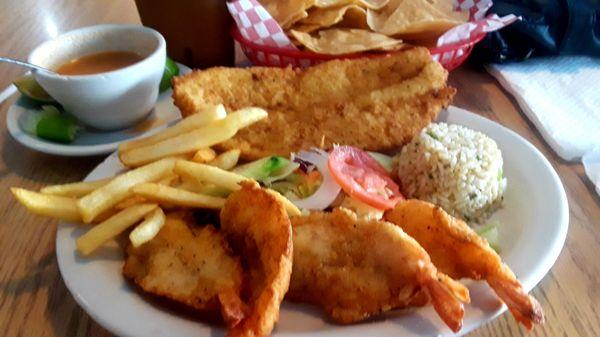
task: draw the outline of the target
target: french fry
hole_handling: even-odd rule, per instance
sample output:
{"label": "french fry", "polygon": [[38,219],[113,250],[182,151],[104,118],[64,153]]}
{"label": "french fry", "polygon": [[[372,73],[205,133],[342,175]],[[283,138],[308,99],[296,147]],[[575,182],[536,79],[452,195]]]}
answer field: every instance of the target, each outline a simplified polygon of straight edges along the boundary
{"label": "french fry", "polygon": [[132,195],[123,200],[116,204],[113,208],[117,210],[122,210],[130,207],[134,205],[144,203],[148,200],[138,195]]}
{"label": "french fry", "polygon": [[50,217],[68,221],[79,222],[82,220],[77,205],[77,200],[69,197],[54,195],[48,195],[19,188],[13,188],[10,189],[16,199],[31,212],[38,215]]}
{"label": "french fry", "polygon": [[154,144],[133,149],[119,154],[120,159],[123,164],[129,167],[136,167],[162,158],[190,153],[225,141],[231,138],[236,134],[238,130],[243,128],[267,117],[267,112],[259,108],[246,108],[231,113],[221,120],[214,121],[195,130],[170,138],[161,141]]}
{"label": "french fry", "polygon": [[139,221],[148,213],[157,208],[157,204],[139,204],[121,211],[99,224],[95,226],[76,240],[76,244],[78,251],[84,255],[88,255],[103,244],[118,235],[126,229]]}
{"label": "french fry", "polygon": [[121,210],[115,208],[111,208],[103,212],[94,218],[92,225],[94,225],[102,222],[113,216]]}
{"label": "french fry", "polygon": [[145,216],[145,220],[134,228],[131,232],[129,236],[131,242],[134,247],[138,247],[144,243],[149,241],[153,239],[158,233],[164,224],[165,222],[165,215],[161,208],[156,208],[155,210]]}
{"label": "french fry", "polygon": [[180,179],[180,183],[174,186],[174,187],[188,191],[198,193],[202,189],[204,184],[203,184],[199,182],[193,178],[186,176],[181,176]]}
{"label": "french fry", "polygon": [[178,175],[174,173],[169,173],[171,174],[168,174],[164,177],[158,180],[157,183],[163,185],[169,186],[173,184],[179,177]]}
{"label": "french fry", "polygon": [[297,216],[301,215],[301,211],[288,199],[284,196],[282,195],[278,192],[274,190],[266,188],[265,191],[270,194],[272,195],[279,201],[283,204],[288,214],[288,216]]}
{"label": "french fry", "polygon": [[241,189],[239,183],[250,179],[241,175],[212,166],[204,164],[200,164],[183,160],[178,160],[175,165],[174,170],[176,173],[193,178],[202,183],[211,183],[217,186],[223,187],[233,191]]}
{"label": "french fry", "polygon": [[78,202],[78,208],[84,222],[89,223],[93,221],[95,217],[104,211],[112,207],[132,194],[130,191],[131,187],[146,182],[156,181],[172,172],[176,159],[170,158],[166,158],[147,165],[124,173],[117,176],[110,182],[104,186],[81,198]]}
{"label": "french fry", "polygon": [[131,192],[146,199],[161,203],[165,203],[172,205],[187,207],[218,209],[222,208],[226,199],[195,193],[180,189],[153,183],[143,183],[133,187]]}
{"label": "french fry", "polygon": [[209,183],[201,186],[199,190],[197,191],[198,193],[217,197],[227,197],[232,191],[226,188]]}
{"label": "french fry", "polygon": [[[132,195],[121,201],[114,206],[114,209],[121,210],[132,206],[136,204],[140,204],[148,201],[144,198],[137,195]],[[157,183],[162,185],[166,185],[168,186],[174,182],[175,180],[179,178],[176,174],[172,173],[160,179]]]}
{"label": "french fry", "polygon": [[194,131],[186,133],[176,137],[170,138],[152,145],[146,147],[136,148],[126,152],[119,154],[120,160],[125,166],[132,167],[136,167],[156,160],[162,158],[176,156],[193,152],[199,149],[209,147],[227,140],[234,136],[237,130],[233,128],[222,120],[221,120],[202,127]]}
{"label": "french fry", "polygon": [[188,191],[205,195],[217,197],[227,197],[232,191],[226,188],[222,187],[209,183],[202,183],[193,178],[185,175],[181,177],[182,181],[176,188],[181,189]]}
{"label": "french fry", "polygon": [[215,166],[225,170],[230,170],[236,166],[238,162],[240,155],[241,151],[238,149],[233,149],[220,154],[213,160],[208,162],[209,165]]}
{"label": "french fry", "polygon": [[40,190],[41,193],[49,195],[57,195],[76,198],[81,197],[88,194],[97,189],[107,184],[111,179],[110,178],[87,182],[80,182],[57,185],[53,185],[44,187]]}
{"label": "french fry", "polygon": [[174,137],[193,130],[208,124],[216,120],[222,119],[226,117],[226,111],[223,105],[219,104],[220,105],[208,105],[202,110],[180,121],[176,124],[157,133],[150,136],[121,143],[118,148],[119,152],[125,152],[132,149],[151,145],[163,140]]}
{"label": "french fry", "polygon": [[216,152],[210,148],[205,148],[197,151],[194,155],[191,160],[198,163],[206,163],[211,161],[215,159],[216,157]]}
{"label": "french fry", "polygon": [[185,181],[184,181],[180,184],[176,186],[175,187],[179,189],[184,190],[191,192],[197,192],[203,187],[199,184],[191,181],[192,180],[187,180]]}

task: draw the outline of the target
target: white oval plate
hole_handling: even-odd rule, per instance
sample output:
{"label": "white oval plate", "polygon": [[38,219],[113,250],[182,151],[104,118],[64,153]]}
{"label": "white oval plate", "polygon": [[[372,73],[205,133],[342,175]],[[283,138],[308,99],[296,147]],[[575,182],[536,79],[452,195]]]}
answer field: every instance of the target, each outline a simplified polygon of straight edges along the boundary
{"label": "white oval plate", "polygon": [[[556,260],[564,244],[568,226],[568,207],[565,192],[557,174],[549,163],[537,149],[517,134],[491,121],[464,110],[452,107],[440,115],[439,120],[463,125],[485,133],[497,142],[504,156],[504,171],[509,183],[505,197],[505,207],[494,214],[493,218],[501,222],[500,233],[501,256],[523,283],[524,288],[529,291],[544,277]],[[225,332],[221,329],[179,314],[141,296],[122,276],[123,253],[116,245],[104,247],[91,258],[82,258],[76,252],[75,239],[85,232],[88,228],[62,222],[57,231],[56,250],[60,271],[67,286],[77,301],[98,323],[119,336],[221,336]],[[311,307],[284,302],[273,336],[447,336],[453,335],[430,307],[388,313],[383,317],[359,324],[344,326],[331,324],[319,311]],[[472,301],[466,308],[463,327],[460,334],[465,334],[499,315],[506,309],[484,282],[468,282]],[[94,180],[112,176],[123,169],[114,153],[89,174],[86,180]]]}
{"label": "white oval plate", "polygon": [[[89,128],[85,128],[79,132],[73,143],[65,144],[53,142],[33,136],[25,132],[21,126],[22,121],[28,109],[39,108],[39,105],[21,97],[10,106],[7,113],[7,125],[9,132],[13,138],[26,147],[42,152],[50,154],[68,156],[88,156],[111,153],[116,150],[119,143],[126,140],[138,137],[148,132],[156,132],[165,127],[170,123],[181,118],[180,111],[174,106],[171,96],[173,90],[169,89],[161,93],[153,110],[149,116],[137,125],[126,129],[114,131],[101,131]],[[185,74],[191,71],[187,66],[177,63],[181,74]]]}

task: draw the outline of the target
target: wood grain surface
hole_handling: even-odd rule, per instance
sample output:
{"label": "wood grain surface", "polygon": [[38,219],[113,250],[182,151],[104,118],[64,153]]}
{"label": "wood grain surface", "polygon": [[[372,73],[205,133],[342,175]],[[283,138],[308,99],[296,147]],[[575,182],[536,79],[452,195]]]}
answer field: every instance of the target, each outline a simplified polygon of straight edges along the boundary
{"label": "wood grain surface", "polygon": [[[42,185],[80,180],[101,161],[102,157],[82,158],[64,158],[37,153],[18,144],[8,135],[4,118],[0,122],[0,336],[112,336],[96,323],[78,306],[67,290],[59,273],[54,252],[56,222],[29,214],[12,197],[8,188],[15,185],[37,190]],[[600,336],[600,282],[597,277],[600,273],[600,258],[597,252],[600,242],[600,200],[579,164],[565,162],[556,156],[521,112],[514,100],[484,71],[464,66],[451,74],[450,83],[458,89],[454,104],[493,120],[515,131],[536,146],[550,161],[560,176],[566,189],[570,210],[570,225],[566,245],[552,270],[533,291],[533,295],[539,300],[546,314],[546,324],[528,333],[517,325],[510,315],[505,314],[468,335],[472,337],[511,336]],[[0,55],[25,59],[28,53],[34,46],[58,33],[82,26],[103,23],[140,23],[133,1],[119,0],[74,1],[46,0],[3,0],[0,15]],[[0,91],[24,70],[0,64]],[[0,104],[0,115],[4,117],[14,97]]]}

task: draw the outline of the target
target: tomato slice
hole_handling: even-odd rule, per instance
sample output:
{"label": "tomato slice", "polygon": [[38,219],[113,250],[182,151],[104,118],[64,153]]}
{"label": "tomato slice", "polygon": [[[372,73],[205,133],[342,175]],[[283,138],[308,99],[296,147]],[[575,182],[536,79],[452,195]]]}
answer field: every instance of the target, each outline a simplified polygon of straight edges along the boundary
{"label": "tomato slice", "polygon": [[366,152],[351,146],[338,146],[333,149],[329,155],[328,163],[328,167],[333,177],[346,193],[355,198],[373,207],[384,210],[393,208],[397,202],[405,198],[400,194],[399,187],[391,178],[383,167],[373,158]]}

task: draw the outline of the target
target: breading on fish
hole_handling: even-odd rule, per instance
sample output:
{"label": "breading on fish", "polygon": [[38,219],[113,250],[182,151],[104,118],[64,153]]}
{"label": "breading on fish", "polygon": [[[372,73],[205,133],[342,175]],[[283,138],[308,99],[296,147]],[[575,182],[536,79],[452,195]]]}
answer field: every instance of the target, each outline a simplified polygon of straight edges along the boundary
{"label": "breading on fish", "polygon": [[241,190],[234,192],[228,197],[220,215],[221,221],[221,231],[226,237],[235,253],[240,256],[244,270],[243,299],[248,306],[247,315],[238,325],[229,330],[228,336],[267,336],[272,330],[275,323],[278,319],[280,305],[288,289],[292,267],[292,232],[291,225],[284,206],[278,199],[259,187],[257,183],[243,182]]}
{"label": "breading on fish", "polygon": [[446,85],[447,73],[439,63],[432,61],[427,49],[416,47],[389,56],[346,60],[335,60],[305,69],[256,67],[246,68],[226,68],[220,67],[191,73],[174,79],[173,99],[185,117],[196,112],[207,104],[224,104],[228,111],[251,106],[261,107],[269,112],[268,118],[238,132],[236,136],[220,145],[221,149],[240,148],[243,159],[253,159],[276,154],[287,156],[302,149],[323,146],[330,149],[333,144],[344,144],[375,151],[388,151],[397,149],[408,142],[423,128],[435,119],[440,110],[448,105],[456,90]]}
{"label": "breading on fish", "polygon": [[137,284],[146,292],[171,299],[203,312],[220,312],[225,322],[230,326],[236,325],[244,316],[244,305],[240,297],[242,289],[242,268],[239,258],[233,255],[222,234],[211,225],[207,225],[200,228],[190,228],[189,224],[193,222],[190,216],[179,213],[167,215],[166,223],[154,239],[137,248],[130,245],[127,249],[127,256],[122,273]]}
{"label": "breading on fish", "polygon": [[423,248],[413,239],[396,226],[384,221],[360,219],[352,212],[343,208],[335,208],[332,213],[313,212],[307,217],[292,217],[294,248],[294,256],[292,276],[288,298],[297,301],[315,304],[321,307],[334,321],[346,324],[360,321],[382,312],[423,303],[423,294],[427,294],[437,313],[454,332],[461,328],[464,311],[462,302],[469,302],[468,290],[464,286],[438,271]]}
{"label": "breading on fish", "polygon": [[544,320],[542,308],[536,300],[525,292],[514,274],[489,245],[487,241],[475,233],[466,223],[449,215],[442,208],[427,202],[413,199],[399,202],[395,208],[385,213],[384,219],[397,225],[417,241],[429,254],[435,266],[441,271],[456,279],[463,278],[469,278],[477,280],[486,280],[500,298],[507,306],[517,321],[529,329],[535,324],[541,324]]}

